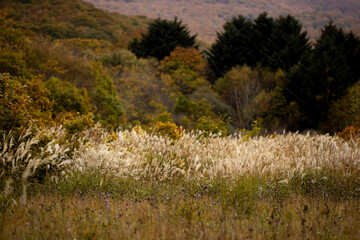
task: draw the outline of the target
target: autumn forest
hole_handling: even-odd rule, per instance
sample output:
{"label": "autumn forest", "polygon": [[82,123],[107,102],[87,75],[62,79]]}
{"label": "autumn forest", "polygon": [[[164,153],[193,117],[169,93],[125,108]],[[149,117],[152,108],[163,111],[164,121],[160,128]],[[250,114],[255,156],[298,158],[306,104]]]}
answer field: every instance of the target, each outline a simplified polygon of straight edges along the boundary
{"label": "autumn forest", "polygon": [[[205,28],[199,31],[198,18],[142,16],[141,12],[127,15],[105,10],[121,3],[129,11],[153,7],[141,1],[9,0],[0,3],[0,238],[17,239],[132,239],[136,238],[163,239],[349,239],[360,234],[360,41],[358,17],[354,12],[357,2],[350,0],[343,4],[308,1],[216,1],[208,0],[195,6],[223,6],[224,10],[211,21],[199,14],[208,25],[216,26],[211,33]],[[336,15],[318,15],[315,22],[306,4],[322,9],[327,6]],[[175,13],[182,5],[185,14],[191,1],[173,1]],[[236,14],[228,8],[232,3],[240,8]],[[349,13],[339,24],[339,15]],[[274,11],[273,4],[281,7],[282,11]],[[251,15],[246,11],[256,8]]]}

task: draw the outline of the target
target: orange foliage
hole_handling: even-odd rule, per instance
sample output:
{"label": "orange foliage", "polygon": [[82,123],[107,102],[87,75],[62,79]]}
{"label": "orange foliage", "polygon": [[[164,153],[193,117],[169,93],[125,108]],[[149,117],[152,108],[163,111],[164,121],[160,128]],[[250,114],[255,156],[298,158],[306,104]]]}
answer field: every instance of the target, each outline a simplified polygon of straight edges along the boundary
{"label": "orange foliage", "polygon": [[194,48],[189,48],[177,47],[169,54],[171,55],[166,57],[159,63],[163,66],[164,70],[171,71],[171,70],[175,70],[181,67],[185,67],[189,68],[194,71],[200,75],[205,75],[206,62],[198,50]]}
{"label": "orange foliage", "polygon": [[359,142],[360,144],[360,128],[352,126],[349,126],[345,128],[345,129],[338,133],[339,136],[344,139],[348,141],[350,140],[354,140]]}

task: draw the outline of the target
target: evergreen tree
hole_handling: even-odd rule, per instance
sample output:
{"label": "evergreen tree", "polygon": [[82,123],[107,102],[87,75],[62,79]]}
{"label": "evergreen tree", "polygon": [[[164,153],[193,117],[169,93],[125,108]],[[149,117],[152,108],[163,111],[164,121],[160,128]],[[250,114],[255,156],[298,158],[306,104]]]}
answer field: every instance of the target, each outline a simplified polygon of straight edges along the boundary
{"label": "evergreen tree", "polygon": [[149,25],[147,34],[143,34],[140,40],[136,38],[131,42],[129,44],[129,48],[138,58],[154,57],[160,60],[169,55],[177,46],[188,47],[194,47],[196,42],[196,35],[191,36],[187,26],[185,25],[175,17],[174,21],[159,19],[161,18],[157,19],[151,23]]}
{"label": "evergreen tree", "polygon": [[256,65],[256,61],[253,44],[251,37],[254,28],[254,24],[250,20],[246,20],[243,16],[239,15],[238,17],[232,19],[232,21],[225,23],[223,27],[224,31],[221,33],[217,33],[217,38],[214,44],[213,43],[210,50],[208,53],[209,57],[208,59],[210,66],[213,70],[216,76],[217,77],[221,77],[235,65],[242,65],[246,64],[250,66]]}
{"label": "evergreen tree", "polygon": [[218,34],[215,42],[211,47],[208,53],[209,57],[209,63],[214,72],[217,77],[221,77],[235,65],[247,65],[253,67],[259,64],[265,67],[269,67],[275,72],[280,68],[288,72],[292,66],[297,64],[303,54],[310,50],[310,45],[306,36],[306,32],[302,32],[302,26],[296,19],[289,15],[285,17],[280,17],[275,20],[264,12],[257,17],[254,22],[247,20],[241,15],[224,24],[224,31]]}
{"label": "evergreen tree", "polygon": [[352,33],[345,33],[342,29],[337,27],[330,22],[322,31],[321,37],[317,42],[312,52],[302,59],[301,64],[292,70],[288,76],[285,83],[285,94],[288,102],[296,102],[299,106],[305,117],[305,121],[301,124],[301,128],[317,128],[320,122],[325,121],[328,110],[332,102],[343,96],[347,89],[359,80],[360,76],[360,39]]}
{"label": "evergreen tree", "polygon": [[302,32],[302,26],[299,21],[290,15],[284,16],[280,16],[275,22],[276,27],[272,35],[272,42],[274,43],[274,47],[272,54],[272,58],[268,66],[274,70],[281,69],[288,72],[292,66],[296,65],[300,60],[304,53],[309,52],[310,48],[310,44],[307,35],[306,31]]}
{"label": "evergreen tree", "polygon": [[254,21],[254,30],[251,35],[252,43],[254,47],[255,56],[256,62],[260,62],[262,66],[268,66],[271,64],[273,55],[275,54],[275,49],[274,34],[276,27],[274,19],[272,17],[268,17],[266,11],[257,17]]}

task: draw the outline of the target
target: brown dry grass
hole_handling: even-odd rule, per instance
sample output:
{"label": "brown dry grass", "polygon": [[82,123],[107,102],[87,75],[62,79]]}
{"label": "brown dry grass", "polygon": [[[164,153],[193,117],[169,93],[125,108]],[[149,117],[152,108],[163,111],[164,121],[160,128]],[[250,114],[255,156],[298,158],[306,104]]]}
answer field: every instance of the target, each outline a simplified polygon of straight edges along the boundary
{"label": "brown dry grass", "polygon": [[247,137],[243,135],[220,137],[216,135],[205,137],[197,133],[185,133],[176,140],[137,128],[110,133],[103,129],[96,127],[85,131],[80,135],[75,135],[70,139],[64,140],[64,130],[60,128],[43,129],[36,134],[16,139],[10,135],[3,139],[0,160],[3,167],[0,178],[0,239],[352,239],[360,237],[360,185],[359,170],[360,149],[357,142],[344,140],[326,135],[315,136],[295,134],[274,135],[266,137]]}
{"label": "brown dry grass", "polygon": [[40,195],[32,197],[27,206],[19,206],[11,202],[0,219],[2,228],[0,232],[0,239],[353,239],[360,236],[360,202],[355,200],[339,201],[323,200],[299,197],[293,197],[283,201],[257,200],[252,210],[248,212],[239,209],[229,208],[212,197],[190,197],[179,198],[156,196],[154,198],[133,200],[125,198],[100,196],[78,195],[70,197],[64,197],[53,195]]}

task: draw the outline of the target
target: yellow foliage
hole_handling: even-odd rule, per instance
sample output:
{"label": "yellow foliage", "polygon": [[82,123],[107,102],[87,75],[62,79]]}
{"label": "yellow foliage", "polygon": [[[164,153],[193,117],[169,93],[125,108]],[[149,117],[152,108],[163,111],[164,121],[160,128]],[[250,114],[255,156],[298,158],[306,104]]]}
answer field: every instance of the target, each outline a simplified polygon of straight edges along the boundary
{"label": "yellow foliage", "polygon": [[173,140],[178,140],[183,135],[183,131],[182,127],[178,127],[176,124],[168,122],[165,123],[161,122],[157,122],[155,128],[155,133],[160,135],[161,136],[169,138]]}
{"label": "yellow foliage", "polygon": [[160,63],[162,68],[166,71],[176,70],[177,69],[181,67],[186,67],[194,71],[198,74],[202,76],[205,75],[206,62],[198,50],[194,48],[190,48],[176,47],[175,50],[170,53],[170,56],[165,57]]}

